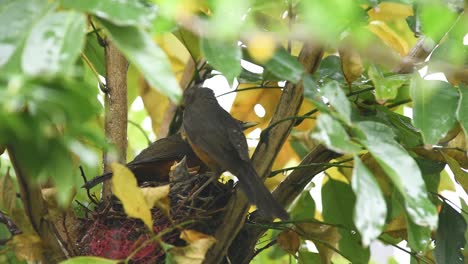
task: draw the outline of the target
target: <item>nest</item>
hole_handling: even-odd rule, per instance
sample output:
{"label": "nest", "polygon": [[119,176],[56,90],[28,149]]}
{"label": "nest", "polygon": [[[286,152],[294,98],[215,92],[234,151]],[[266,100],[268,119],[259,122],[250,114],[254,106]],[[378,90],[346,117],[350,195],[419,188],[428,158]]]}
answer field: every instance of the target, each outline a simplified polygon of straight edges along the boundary
{"label": "nest", "polygon": [[[145,225],[140,220],[127,217],[119,200],[113,196],[109,204],[100,203],[90,215],[81,221],[80,234],[82,234],[78,241],[78,247],[82,255],[98,256],[113,259],[124,259],[132,254],[131,263],[160,263],[164,261],[165,253],[157,242],[145,243],[151,236]],[[222,221],[222,214],[233,188],[230,182],[224,184],[214,180],[200,191],[200,187],[214,175],[210,173],[203,173],[189,172],[184,159],[171,169],[169,180],[170,188],[170,217],[166,216],[159,208],[152,208],[153,230],[155,234],[167,230],[179,224],[191,220],[191,224],[184,227],[195,230],[212,236]],[[177,246],[184,246],[185,242],[179,238],[181,230],[174,229],[161,237],[163,242]],[[150,187],[165,185],[169,182],[144,182],[141,187]],[[192,195],[198,191],[197,195]]]}

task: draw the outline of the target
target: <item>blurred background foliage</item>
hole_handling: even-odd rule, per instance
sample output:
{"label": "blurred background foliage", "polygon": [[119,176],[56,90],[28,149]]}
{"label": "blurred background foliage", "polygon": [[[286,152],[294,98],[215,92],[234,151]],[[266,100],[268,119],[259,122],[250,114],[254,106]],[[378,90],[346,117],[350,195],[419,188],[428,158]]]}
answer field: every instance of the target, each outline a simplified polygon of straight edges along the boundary
{"label": "blurred background foliage", "polygon": [[[365,0],[236,0],[139,0],[55,0],[1,0],[0,5],[0,170],[3,194],[9,193],[5,179],[11,175],[16,183],[15,173],[5,148],[23,170],[30,184],[56,187],[57,199],[61,207],[68,207],[72,198],[87,204],[89,200],[81,189],[80,164],[89,178],[100,174],[102,150],[113,150],[103,135],[103,102],[106,71],[103,40],[111,40],[128,59],[128,160],[153,141],[167,135],[173,112],[195,66],[204,61],[214,70],[206,82],[233,116],[241,120],[258,122],[258,126],[247,131],[251,148],[268,127],[286,82],[303,83],[304,100],[298,114],[297,123],[273,166],[273,172],[296,164],[320,142],[343,156],[334,161],[343,166],[332,166],[300,196],[290,210],[294,220],[311,220],[300,224],[302,232],[268,234],[278,242],[256,257],[255,263],[349,263],[368,263],[370,259],[369,243],[376,240],[397,247],[405,240],[403,252],[411,256],[411,263],[464,263],[466,234],[468,173],[467,143],[468,131],[468,17],[465,12],[468,2],[463,0],[393,1]],[[305,72],[296,59],[305,42],[324,47],[324,55],[317,72],[310,74]],[[19,247],[12,241],[2,245],[0,260],[32,260],[26,252],[30,247]],[[266,182],[273,189],[288,173],[278,173]],[[13,211],[4,194],[0,206],[5,215]],[[12,234],[0,223],[0,239],[9,239]],[[308,193],[316,184],[321,202]],[[231,88],[238,92],[224,95]]]}

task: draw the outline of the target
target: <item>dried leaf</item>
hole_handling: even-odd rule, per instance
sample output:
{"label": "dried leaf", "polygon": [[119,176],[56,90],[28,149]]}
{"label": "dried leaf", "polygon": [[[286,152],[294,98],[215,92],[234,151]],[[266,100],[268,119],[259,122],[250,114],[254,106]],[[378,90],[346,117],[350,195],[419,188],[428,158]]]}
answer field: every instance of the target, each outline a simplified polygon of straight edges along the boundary
{"label": "dried leaf", "polygon": [[12,240],[7,243],[12,246],[13,246],[16,257],[20,260],[24,260],[32,262],[40,261],[42,257],[43,245],[41,240],[38,236],[34,235],[26,234],[21,234],[13,237]]}
{"label": "dried leaf", "polygon": [[349,86],[351,86],[352,82],[359,78],[364,71],[364,69],[361,58],[358,52],[351,46],[349,42],[344,42],[344,45],[340,46],[339,53],[341,61],[341,65],[344,76]]}
{"label": "dried leaf", "polygon": [[125,211],[128,216],[140,219],[145,223],[150,230],[152,230],[152,219],[150,209],[141,190],[137,185],[137,181],[134,175],[128,168],[123,165],[116,163],[112,163],[111,166],[113,174],[112,181],[112,188],[115,195],[119,198],[123,205]]}
{"label": "dried leaf", "polygon": [[169,215],[170,203],[169,196],[168,198],[170,188],[169,184],[163,186],[153,187],[143,188],[142,191],[143,194],[147,204],[149,208],[151,208],[155,206],[161,209],[165,212],[166,215]]}
{"label": "dried leaf", "polygon": [[299,236],[295,231],[288,229],[286,229],[279,234],[277,238],[278,245],[284,250],[290,254],[294,256],[299,249],[300,245],[300,240]]}
{"label": "dried leaf", "polygon": [[166,257],[173,261],[170,263],[187,264],[197,264],[202,263],[205,258],[206,253],[211,246],[216,242],[215,238],[193,230],[186,230],[181,233],[181,238],[185,240],[190,245],[183,247],[173,247],[169,249],[166,253]]}
{"label": "dried leaf", "polygon": [[16,205],[16,191],[13,180],[12,179],[9,173],[9,171],[7,171],[7,172],[0,180],[0,207],[4,209],[11,215],[12,211],[15,209]]}

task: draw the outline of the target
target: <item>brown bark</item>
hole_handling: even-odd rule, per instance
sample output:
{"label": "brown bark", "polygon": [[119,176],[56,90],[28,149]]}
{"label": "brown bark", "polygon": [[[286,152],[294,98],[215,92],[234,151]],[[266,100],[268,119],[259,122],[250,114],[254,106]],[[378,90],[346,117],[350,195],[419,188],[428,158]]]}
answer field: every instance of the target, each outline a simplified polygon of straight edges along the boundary
{"label": "brown bark", "polygon": [[[215,234],[217,242],[210,250],[207,254],[204,263],[220,263],[225,257],[232,242],[243,226],[249,205],[245,195],[237,190],[230,200],[226,207],[223,223],[225,224],[220,226]],[[269,135],[261,140],[252,158],[253,165],[258,173],[263,179],[267,177],[271,169],[273,163],[279,151],[286,140],[296,120],[290,121],[282,122],[273,127],[269,132]],[[303,87],[301,83],[295,85],[289,82],[284,89],[274,115],[270,123],[273,124],[285,118],[297,115],[299,109],[303,99]],[[316,70],[323,54],[322,48],[311,45],[305,45],[302,50],[299,56],[299,61],[304,67],[306,72],[312,72]]]}
{"label": "brown bark", "polygon": [[[103,154],[104,168],[104,172],[109,171],[109,163],[116,160],[119,162],[125,164],[127,147],[127,75],[128,63],[126,59],[116,47],[111,43],[109,41],[105,49],[106,69],[106,84],[107,90],[105,96],[105,134],[110,143],[114,145],[116,152],[106,152]],[[108,198],[111,194],[111,190],[109,182],[105,182],[103,186],[103,198]]]}
{"label": "brown bark", "polygon": [[8,146],[7,150],[12,164],[14,168],[19,186],[20,194],[23,206],[29,221],[35,231],[41,239],[42,243],[44,243],[43,252],[43,258],[41,261],[45,263],[57,263],[65,259],[65,249],[61,247],[57,238],[56,230],[53,223],[48,218],[49,211],[42,195],[40,186],[32,181],[34,178],[25,171],[23,166],[18,159],[12,146]]}

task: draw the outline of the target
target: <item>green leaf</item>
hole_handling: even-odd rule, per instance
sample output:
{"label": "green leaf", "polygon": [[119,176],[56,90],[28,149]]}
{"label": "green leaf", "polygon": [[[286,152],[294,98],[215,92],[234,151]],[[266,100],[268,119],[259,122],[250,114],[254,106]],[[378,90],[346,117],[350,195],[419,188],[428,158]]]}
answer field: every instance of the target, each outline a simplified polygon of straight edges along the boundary
{"label": "green leaf", "polygon": [[468,141],[468,87],[462,85],[459,89],[460,97],[458,104],[457,113],[456,115],[459,122],[465,134],[465,139],[467,143]]}
{"label": "green leaf", "polygon": [[210,28],[214,29],[213,32],[218,36],[224,38],[231,38],[239,33],[242,28],[243,20],[242,18],[247,14],[249,8],[247,0],[238,0],[234,1],[228,0],[218,0],[216,1],[210,1],[213,5],[213,14],[210,20]]}
{"label": "green leaf", "polygon": [[315,203],[310,193],[310,189],[306,189],[299,197],[293,206],[291,210],[291,218],[295,220],[309,220],[314,218],[315,214]]}
{"label": "green leaf", "polygon": [[273,74],[281,79],[290,81],[293,83],[298,83],[302,77],[304,70],[301,64],[297,60],[296,58],[291,55],[284,49],[278,49],[271,59],[265,64],[266,69],[273,73]]}
{"label": "green leaf", "polygon": [[70,11],[62,12],[49,13],[39,21],[33,28],[31,33],[27,39],[22,56],[22,68],[27,74],[35,76],[49,76],[61,73],[66,74],[72,73],[74,65],[84,43],[84,39],[86,27],[85,15]]}
{"label": "green leaf", "polygon": [[11,57],[22,43],[31,30],[35,21],[43,14],[47,6],[47,2],[39,0],[17,0],[1,6],[0,13],[0,24],[5,26],[0,27],[0,66],[4,65]]}
{"label": "green leaf", "polygon": [[375,65],[371,65],[368,70],[368,74],[374,85],[375,89],[375,95],[377,100],[382,103],[388,100],[395,99],[398,93],[399,88],[408,82],[408,75],[392,75],[388,77],[384,77],[380,71]]}
{"label": "green leaf", "polygon": [[[106,76],[105,58],[104,49],[98,42],[96,34],[94,32],[92,33],[88,33],[86,37],[86,41],[84,50],[83,51],[86,56],[97,71],[100,75],[105,76]],[[87,64],[85,67],[89,67]]]}
{"label": "green leaf", "polygon": [[60,264],[87,264],[91,263],[96,264],[116,264],[122,262],[119,260],[114,260],[97,257],[91,256],[82,256],[80,257],[76,257],[60,262]]}
{"label": "green leaf", "polygon": [[119,27],[114,25],[109,22],[104,20],[100,20],[101,24],[108,30],[116,46],[123,52],[130,62],[136,65],[139,70],[143,73],[150,85],[168,97],[174,102],[178,103],[181,98],[181,90],[172,70],[166,54],[161,49],[152,39],[150,35],[144,31],[138,28],[130,26]]}
{"label": "green leaf", "polygon": [[385,223],[387,211],[386,204],[382,193],[372,173],[362,162],[356,155],[354,158],[354,165],[351,183],[352,188],[356,196],[356,204],[354,210],[354,222],[361,235],[363,245],[368,246],[373,240],[379,236]]}
{"label": "green leaf", "polygon": [[455,159],[441,151],[440,152],[449,166],[454,175],[457,182],[462,186],[466,193],[467,191],[468,193],[468,172],[462,169],[459,163]]}
{"label": "green leaf", "polygon": [[414,126],[420,129],[425,143],[434,145],[438,143],[438,140],[442,138],[455,126],[456,122],[455,116],[458,102],[458,95],[457,90],[453,88],[451,84],[440,81],[430,81],[415,77],[412,81],[410,91],[414,106],[413,111],[413,122]]}
{"label": "green leaf", "polygon": [[462,215],[446,203],[444,203],[441,210],[439,218],[439,226],[437,230],[437,238],[435,244],[436,245],[434,255],[437,263],[451,263],[455,264],[460,263],[460,264],[465,263],[463,253],[462,255],[461,249],[465,247],[466,240],[465,239],[465,233],[467,229],[467,224]]}
{"label": "green leaf", "polygon": [[313,76],[322,81],[326,79],[330,79],[335,80],[341,82],[345,81],[344,80],[343,74],[341,68],[341,61],[339,57],[334,55],[330,55],[325,58],[321,61],[320,66],[315,75]]}
{"label": "green leaf", "polygon": [[328,107],[322,100],[319,86],[317,84],[314,80],[310,75],[305,75],[302,82],[304,89],[304,97],[309,100],[316,106],[319,111],[327,113],[329,112],[329,108]]}
{"label": "green leaf", "polygon": [[417,224],[423,226],[428,226],[432,228],[436,227],[437,223],[437,212],[435,207],[430,201],[427,196],[427,191],[419,168],[417,164],[401,145],[394,140],[394,135],[389,127],[380,123],[367,121],[357,123],[359,129],[364,133],[366,138],[361,141],[377,161],[389,177],[404,199],[405,207],[412,221]]}
{"label": "green leaf", "polygon": [[421,226],[416,224],[409,218],[408,218],[406,214],[407,230],[408,236],[407,240],[408,242],[408,246],[415,252],[426,252],[431,241],[431,230],[429,227],[425,226]]}
{"label": "green leaf", "polygon": [[340,224],[347,228],[340,228],[339,231],[341,238],[339,243],[339,247],[344,256],[353,263],[367,263],[370,255],[369,249],[365,249],[360,245],[361,237],[353,230],[355,229],[352,217],[353,217],[353,209],[355,204],[356,198],[351,188],[351,186],[345,183],[331,179],[322,187],[322,199],[323,209],[322,214],[326,223]]}
{"label": "green leaf", "polygon": [[324,219],[327,223],[338,224],[342,224],[350,229],[354,226],[352,218],[353,214],[353,210],[356,198],[351,188],[351,186],[343,182],[329,179],[322,188],[322,198],[323,208],[322,212]]}
{"label": "green leaf", "polygon": [[456,18],[457,14],[449,9],[447,7],[443,2],[435,1],[430,1],[430,3],[421,5],[421,8],[419,8],[419,18],[422,25],[423,30],[424,34],[431,38],[438,43],[442,37],[449,29],[452,25]]}
{"label": "green leaf", "polygon": [[93,0],[82,0],[78,1],[72,0],[61,0],[61,3],[64,7],[92,14],[96,16],[112,22],[113,24],[121,26],[140,26],[142,25],[147,27],[151,25],[156,15],[156,7],[149,5],[144,5],[142,1],[128,0],[121,0],[117,1],[113,0],[101,0],[97,1]]}
{"label": "green leaf", "polygon": [[331,116],[327,114],[323,113],[318,116],[315,132],[312,135],[312,137],[320,141],[326,145],[330,149],[336,152],[341,153],[353,154],[358,152],[362,149],[359,145],[351,141],[344,127],[340,123]]}
{"label": "green leaf", "polygon": [[322,87],[322,95],[328,99],[330,104],[340,115],[347,124],[351,124],[351,105],[346,95],[340,86],[339,82],[335,81],[331,81],[327,83]]}
{"label": "green leaf", "polygon": [[298,255],[298,263],[301,264],[318,264],[322,263],[320,257],[321,256],[317,253],[315,253],[305,250],[299,250]]}
{"label": "green leaf", "polygon": [[236,40],[230,41],[223,41],[216,39],[211,39],[201,38],[201,45],[202,51],[208,62],[211,65],[217,70],[224,74],[230,84],[233,80],[237,76],[241,73],[241,68],[240,61],[242,58],[242,53],[240,48],[238,45]]}
{"label": "green leaf", "polygon": [[191,56],[194,61],[198,61],[201,57],[201,53],[200,42],[199,37],[194,34],[186,29],[184,28],[179,28],[178,30],[173,33],[185,47],[187,49]]}

